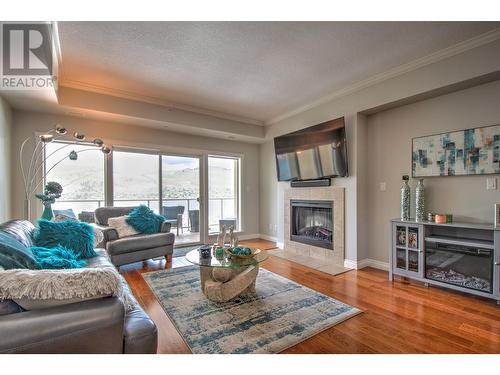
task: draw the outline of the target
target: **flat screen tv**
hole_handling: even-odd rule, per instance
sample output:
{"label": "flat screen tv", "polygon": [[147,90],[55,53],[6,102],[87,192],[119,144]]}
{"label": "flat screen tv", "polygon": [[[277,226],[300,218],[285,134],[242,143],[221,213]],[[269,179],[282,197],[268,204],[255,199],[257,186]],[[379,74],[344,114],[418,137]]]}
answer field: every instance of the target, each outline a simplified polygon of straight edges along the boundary
{"label": "flat screen tv", "polygon": [[338,119],[332,120],[304,129],[298,131],[274,138],[278,179],[280,181],[296,181],[311,180],[335,177],[344,177],[348,176],[347,154],[347,147],[344,117]]}

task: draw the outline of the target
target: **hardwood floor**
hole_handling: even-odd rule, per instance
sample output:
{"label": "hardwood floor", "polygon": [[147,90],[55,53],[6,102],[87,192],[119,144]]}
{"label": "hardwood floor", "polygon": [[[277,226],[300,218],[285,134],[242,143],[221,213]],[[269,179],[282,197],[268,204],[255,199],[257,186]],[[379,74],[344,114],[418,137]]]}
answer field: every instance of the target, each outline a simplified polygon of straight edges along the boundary
{"label": "hardwood floor", "polygon": [[[432,287],[427,288],[420,284],[399,279],[393,283],[387,280],[387,272],[369,268],[350,271],[340,275],[334,276],[279,258],[272,256],[263,263],[262,267],[322,293],[359,308],[363,313],[323,332],[285,351],[286,353],[500,353],[500,307],[492,301]],[[146,262],[122,267],[121,271],[139,301],[157,325],[159,333],[158,353],[190,353],[190,351],[149,288],[140,273],[190,264],[182,258],[174,258],[171,264],[163,260]],[[266,247],[269,241],[256,240],[246,241],[247,245]]]}

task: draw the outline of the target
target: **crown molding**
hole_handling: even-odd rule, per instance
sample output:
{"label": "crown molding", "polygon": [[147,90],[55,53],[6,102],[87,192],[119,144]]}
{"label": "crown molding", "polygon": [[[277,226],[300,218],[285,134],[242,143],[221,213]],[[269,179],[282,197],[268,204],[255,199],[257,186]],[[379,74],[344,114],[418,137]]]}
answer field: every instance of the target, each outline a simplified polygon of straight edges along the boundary
{"label": "crown molding", "polygon": [[107,95],[161,106],[171,109],[176,109],[210,116],[249,124],[254,125],[263,126],[265,125],[263,121],[248,118],[240,116],[193,106],[172,102],[159,98],[135,93],[124,90],[91,84],[75,80],[72,80],[61,77],[60,86]]}
{"label": "crown molding", "polygon": [[337,98],[351,94],[387,80],[404,74],[416,70],[420,68],[481,46],[500,39],[500,27],[488,32],[438,51],[431,54],[402,65],[340,89],[310,103],[290,111],[284,113],[264,122],[265,126],[269,126],[298,114],[333,100]]}

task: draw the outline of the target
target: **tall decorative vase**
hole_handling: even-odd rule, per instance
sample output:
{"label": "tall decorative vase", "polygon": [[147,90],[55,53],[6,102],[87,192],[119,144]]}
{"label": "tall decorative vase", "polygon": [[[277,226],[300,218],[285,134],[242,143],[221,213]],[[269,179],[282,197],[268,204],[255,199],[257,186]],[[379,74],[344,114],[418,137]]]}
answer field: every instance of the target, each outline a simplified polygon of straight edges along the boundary
{"label": "tall decorative vase", "polygon": [[416,187],[416,216],[416,221],[424,221],[425,219],[425,189],[423,181],[423,179],[420,179]]}
{"label": "tall decorative vase", "polygon": [[400,214],[402,220],[409,220],[410,218],[410,195],[409,176],[405,174],[402,178],[404,182],[402,187],[401,188]]}
{"label": "tall decorative vase", "polygon": [[52,220],[53,216],[54,216],[52,208],[50,203],[44,203],[44,210],[42,214],[41,219],[44,219],[49,221]]}
{"label": "tall decorative vase", "polygon": [[221,247],[224,247],[226,235],[226,229],[223,225],[218,235],[217,240],[217,245]]}

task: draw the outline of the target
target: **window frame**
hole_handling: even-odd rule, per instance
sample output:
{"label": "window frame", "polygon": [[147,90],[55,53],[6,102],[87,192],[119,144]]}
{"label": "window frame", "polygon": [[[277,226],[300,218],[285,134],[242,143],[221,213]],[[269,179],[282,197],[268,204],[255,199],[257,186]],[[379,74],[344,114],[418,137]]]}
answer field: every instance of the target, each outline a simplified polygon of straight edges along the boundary
{"label": "window frame", "polygon": [[[236,196],[236,207],[237,225],[238,231],[237,229],[236,233],[240,233],[244,232],[243,202],[243,197],[242,193],[243,179],[242,167],[243,163],[243,154],[229,153],[222,153],[208,152],[206,155],[206,167],[207,171],[206,175],[207,183],[206,197],[207,203],[207,230],[209,230],[208,224],[209,206],[208,208],[209,194],[208,190],[209,182],[209,170],[208,161],[210,157],[225,159],[232,159],[236,160],[236,169],[235,178],[236,190],[235,188]],[[210,234],[213,235],[214,233]]]}
{"label": "window frame", "polygon": [[[200,222],[200,228],[205,233],[201,233],[200,241],[207,241],[213,234],[209,233],[209,194],[208,190],[209,182],[208,173],[208,161],[210,157],[232,159],[237,160],[236,167],[235,180],[236,188],[236,211],[238,223],[238,233],[244,232],[245,228],[245,217],[244,219],[245,206],[242,189],[244,185],[244,175],[243,171],[244,159],[244,154],[238,153],[172,147],[158,148],[138,147],[118,144],[112,146],[112,152],[103,156],[104,170],[104,206],[113,206],[114,202],[113,155],[114,151],[158,155],[159,175],[158,191],[159,197],[159,207],[161,207],[163,199],[162,164],[162,156],[198,157],[200,161],[199,167],[200,171],[200,219],[203,218]],[[73,140],[61,138],[53,141],[58,143],[75,144]],[[45,154],[46,148],[42,150],[44,159],[43,170],[44,176],[46,169]],[[78,142],[78,144],[92,146],[91,142]]]}

